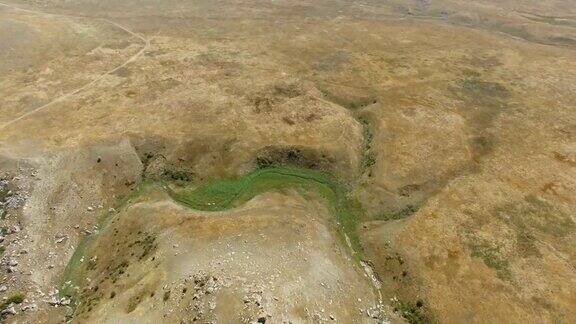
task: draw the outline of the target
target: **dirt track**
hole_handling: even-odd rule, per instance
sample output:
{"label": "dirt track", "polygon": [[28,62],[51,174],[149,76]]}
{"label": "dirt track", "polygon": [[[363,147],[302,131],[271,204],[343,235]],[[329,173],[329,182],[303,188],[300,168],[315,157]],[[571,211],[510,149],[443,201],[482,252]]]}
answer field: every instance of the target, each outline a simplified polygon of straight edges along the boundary
{"label": "dirt track", "polygon": [[[150,40],[140,35],[133,32],[125,27],[107,19],[102,19],[133,36],[143,41],[143,45],[142,49],[118,66],[110,70],[103,73],[95,79],[79,88],[58,97],[48,103],[33,109],[30,111],[18,117],[0,125],[0,130],[12,124],[30,116],[51,106],[56,103],[63,101],[91,87],[106,76],[119,70],[135,60],[143,54],[150,46]],[[0,2],[0,5],[14,10],[34,14],[43,15],[56,18],[63,16],[61,15],[42,12],[20,8],[15,6]]]}

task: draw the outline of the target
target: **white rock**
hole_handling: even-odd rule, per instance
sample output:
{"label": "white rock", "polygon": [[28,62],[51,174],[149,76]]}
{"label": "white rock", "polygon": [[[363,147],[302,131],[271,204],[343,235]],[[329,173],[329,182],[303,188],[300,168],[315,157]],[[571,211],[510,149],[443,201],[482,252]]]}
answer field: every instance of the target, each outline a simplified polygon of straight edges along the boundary
{"label": "white rock", "polygon": [[32,311],[37,309],[37,305],[35,303],[31,303],[26,305],[21,306],[21,310],[24,311]]}
{"label": "white rock", "polygon": [[46,301],[48,302],[47,303],[51,305],[52,306],[59,306],[60,304],[60,299],[55,296],[51,299]]}
{"label": "white rock", "polygon": [[16,315],[16,311],[14,307],[15,306],[11,306],[6,308],[0,313],[3,315]]}

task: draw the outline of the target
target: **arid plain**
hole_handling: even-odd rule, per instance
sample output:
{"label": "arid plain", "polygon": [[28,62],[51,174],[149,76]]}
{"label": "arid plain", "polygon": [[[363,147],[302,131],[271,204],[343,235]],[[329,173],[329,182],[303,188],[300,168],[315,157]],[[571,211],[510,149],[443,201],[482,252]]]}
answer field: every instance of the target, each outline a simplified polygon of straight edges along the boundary
{"label": "arid plain", "polygon": [[331,323],[576,323],[576,4],[570,0],[486,0],[246,1],[106,0],[6,0],[0,3],[0,299],[2,320],[11,323]]}

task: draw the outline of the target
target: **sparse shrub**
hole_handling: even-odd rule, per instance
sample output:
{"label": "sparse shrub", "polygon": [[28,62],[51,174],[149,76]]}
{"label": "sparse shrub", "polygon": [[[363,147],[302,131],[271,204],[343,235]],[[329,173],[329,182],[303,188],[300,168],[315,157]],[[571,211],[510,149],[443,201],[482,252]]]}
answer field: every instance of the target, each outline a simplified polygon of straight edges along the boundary
{"label": "sparse shrub", "polygon": [[394,213],[383,213],[377,218],[380,220],[385,220],[385,221],[402,219],[407,217],[413,214],[418,211],[418,207],[413,205],[407,205],[406,207],[399,211]]}
{"label": "sparse shrub", "polygon": [[192,181],[192,177],[190,173],[183,170],[179,170],[167,169],[163,172],[163,176],[165,180],[173,181],[178,185],[182,186]]}
{"label": "sparse shrub", "polygon": [[430,319],[426,315],[424,309],[424,304],[422,300],[418,300],[416,303],[408,301],[397,301],[395,306],[394,311],[399,313],[408,323],[413,324],[420,324],[431,323]]}
{"label": "sparse shrub", "polygon": [[0,304],[0,311],[1,311],[9,307],[9,305],[14,304],[19,304],[23,302],[25,297],[26,296],[22,293],[15,293],[10,296],[4,301]]}
{"label": "sparse shrub", "polygon": [[367,119],[361,117],[357,120],[362,124],[363,130],[363,142],[364,142],[363,146],[362,167],[364,171],[368,171],[372,166],[376,164],[376,160],[374,152],[372,152],[372,142],[374,136],[369,123]]}
{"label": "sparse shrub", "polygon": [[472,250],[471,256],[481,258],[487,266],[495,270],[496,270],[498,277],[503,280],[510,280],[511,274],[509,267],[509,261],[503,258],[498,247],[492,246],[487,243],[474,243],[470,245]]}
{"label": "sparse shrub", "polygon": [[10,304],[11,303],[18,304],[22,303],[25,297],[23,293],[14,293],[5,301]]}

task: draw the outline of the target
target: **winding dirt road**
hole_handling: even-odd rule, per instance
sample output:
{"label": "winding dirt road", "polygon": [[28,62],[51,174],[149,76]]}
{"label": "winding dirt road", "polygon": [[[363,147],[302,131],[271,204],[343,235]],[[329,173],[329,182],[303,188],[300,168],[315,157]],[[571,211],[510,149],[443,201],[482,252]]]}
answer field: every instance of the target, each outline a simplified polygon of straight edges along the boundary
{"label": "winding dirt road", "polygon": [[[56,103],[63,101],[91,87],[108,75],[124,67],[138,58],[150,47],[150,40],[140,35],[117,23],[103,18],[102,20],[120,29],[143,42],[143,47],[135,54],[118,66],[99,75],[99,76],[83,86],[56,98],[51,101],[24,114],[12,120],[0,125],[0,130],[5,128],[23,119],[48,108]],[[15,10],[28,13],[47,16],[58,17],[70,17],[77,18],[76,16],[68,15],[63,15],[48,13],[21,8],[8,4],[0,2],[0,6],[6,7]]]}

